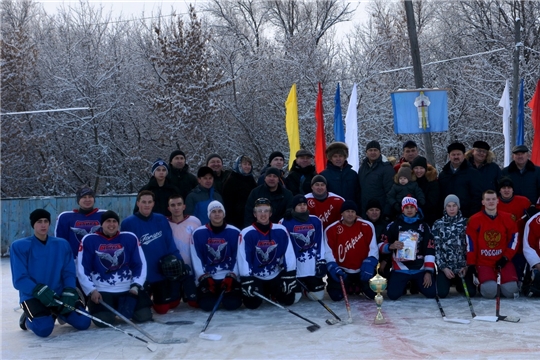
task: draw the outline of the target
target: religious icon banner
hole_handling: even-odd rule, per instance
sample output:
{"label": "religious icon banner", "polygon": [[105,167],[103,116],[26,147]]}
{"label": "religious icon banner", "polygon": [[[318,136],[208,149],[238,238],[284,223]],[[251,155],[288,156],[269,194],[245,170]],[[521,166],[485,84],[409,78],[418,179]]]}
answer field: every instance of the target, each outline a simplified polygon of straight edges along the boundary
{"label": "religious icon banner", "polygon": [[394,118],[394,130],[396,134],[417,134],[433,132],[443,132],[448,131],[448,102],[447,89],[422,89],[420,90],[407,90],[392,92],[391,95]]}

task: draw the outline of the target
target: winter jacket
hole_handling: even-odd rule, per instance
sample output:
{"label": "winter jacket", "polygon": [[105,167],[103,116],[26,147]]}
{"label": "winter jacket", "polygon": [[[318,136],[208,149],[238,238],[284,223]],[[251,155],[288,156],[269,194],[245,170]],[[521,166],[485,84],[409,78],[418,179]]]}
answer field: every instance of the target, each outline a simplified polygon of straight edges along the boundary
{"label": "winter jacket", "polygon": [[223,195],[223,188],[225,183],[229,177],[232,172],[231,170],[222,170],[221,174],[218,176],[216,172],[214,172],[214,181],[213,185],[216,192],[217,192],[221,195]]}
{"label": "winter jacket", "polygon": [[481,207],[482,186],[480,173],[475,169],[472,166],[468,161],[464,160],[455,173],[452,171],[450,161],[445,165],[439,176],[440,195],[439,202],[440,209],[444,209],[444,200],[448,195],[453,194],[459,198],[460,202],[460,209],[464,217],[469,217],[479,211]]}
{"label": "winter jacket", "polygon": [[425,200],[425,204],[421,208],[425,216],[425,221],[431,226],[434,222],[434,221],[442,216],[442,209],[439,205],[439,197],[440,191],[437,177],[438,173],[434,166],[428,164],[427,169],[425,175],[421,177],[416,179],[416,182],[422,190],[424,194]]}
{"label": "winter jacket", "polygon": [[353,170],[351,165],[346,162],[345,163],[342,168],[333,165],[328,159],[326,168],[320,175],[324,176],[327,181],[327,188],[328,192],[332,192],[342,197],[346,200],[352,200],[358,205],[360,205],[360,186],[358,180],[358,176],[357,172]]}
{"label": "winter jacket", "polygon": [[196,176],[190,173],[188,163],[181,169],[177,169],[172,166],[172,164],[169,164],[169,172],[166,177],[169,178],[172,184],[178,188],[185,202],[188,194],[198,185],[198,183]]}
{"label": "winter jacket", "polygon": [[223,187],[223,199],[226,212],[226,222],[240,229],[244,228],[244,213],[247,200],[252,190],[257,187],[251,171],[249,174],[240,173],[236,168],[230,175]]}
{"label": "winter jacket", "polygon": [[253,214],[253,210],[255,201],[260,198],[266,198],[271,202],[272,208],[272,214],[270,218],[270,223],[278,223],[280,219],[284,216],[286,209],[291,206],[293,196],[291,192],[279,183],[276,191],[271,192],[268,186],[265,183],[252,190],[247,200],[244,212],[244,227],[250,226],[255,221],[255,217]]}
{"label": "winter jacket", "polygon": [[469,161],[473,168],[477,169],[481,173],[482,193],[489,189],[493,190],[497,192],[498,190],[497,184],[501,176],[501,170],[498,164],[494,162],[495,156],[493,152],[489,151],[483,164],[478,167],[475,165],[472,152],[474,151],[471,149],[465,153],[465,158]]}
{"label": "winter jacket", "polygon": [[395,183],[387,194],[385,215],[386,213],[388,215],[393,213],[397,214],[401,213],[401,202],[405,196],[410,196],[416,199],[418,203],[418,206],[422,207],[425,203],[425,198],[423,192],[415,181],[410,181],[404,185],[397,183]]}
{"label": "winter jacket", "polygon": [[393,180],[395,173],[391,163],[383,161],[381,155],[370,167],[368,158],[366,157],[363,161],[359,170],[358,175],[361,192],[361,213],[365,213],[368,201],[372,199],[376,199],[380,201],[381,206],[385,209],[387,194],[391,189],[394,183]]}
{"label": "winter jacket", "polygon": [[[264,184],[265,182],[266,173],[267,169],[271,167],[269,164],[262,169],[259,176],[257,180],[257,185],[259,186]],[[286,187],[285,178],[285,173],[284,171],[280,169],[281,174],[280,178],[280,182],[282,186]]]}
{"label": "winter jacket", "polygon": [[[166,177],[164,185],[160,187],[157,182],[157,181],[153,175],[150,179],[148,184],[142,187],[139,191],[140,192],[144,190],[149,190],[153,192],[155,196],[155,203],[152,211],[161,214],[165,216],[172,216],[168,208],[168,201],[170,196],[176,194],[180,194],[180,189],[173,185],[171,181]],[[136,204],[133,212],[134,214],[140,210]]]}
{"label": "winter jacket", "polygon": [[295,160],[291,169],[288,175],[285,180],[286,188],[290,190],[293,194],[293,196],[299,194],[305,195],[311,192],[311,180],[317,173],[314,165],[309,165],[303,168],[297,165]]}
{"label": "winter jacket", "polygon": [[207,189],[199,185],[195,187],[187,197],[185,201],[186,207],[184,213],[186,215],[192,215],[196,217],[200,220],[202,225],[205,225],[209,220],[207,210],[208,205],[211,201],[216,200],[222,203],[224,202],[220,194],[216,192],[214,188]]}
{"label": "winter jacket", "polygon": [[451,217],[444,211],[443,217],[435,222],[432,228],[432,232],[435,240],[435,247],[436,251],[435,260],[440,273],[444,268],[448,268],[456,274],[466,265],[466,257],[467,253],[466,244],[466,228],[468,219],[461,216],[461,211],[455,216]]}
{"label": "winter jacket", "polygon": [[532,204],[536,204],[540,194],[540,167],[534,165],[534,163],[528,160],[522,172],[517,168],[514,160],[509,165],[502,170],[502,177],[507,176],[511,178],[513,182],[514,195],[519,195],[527,197],[531,202]]}

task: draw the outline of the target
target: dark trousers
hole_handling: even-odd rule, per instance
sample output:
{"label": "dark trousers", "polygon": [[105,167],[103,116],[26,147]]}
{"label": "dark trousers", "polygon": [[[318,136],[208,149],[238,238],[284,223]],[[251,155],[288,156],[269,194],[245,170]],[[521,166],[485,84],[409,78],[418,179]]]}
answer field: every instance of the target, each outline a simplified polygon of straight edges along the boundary
{"label": "dark trousers", "polygon": [[391,276],[388,282],[387,290],[387,294],[388,298],[392,300],[396,300],[400,298],[403,294],[408,282],[416,283],[418,289],[422,294],[428,298],[434,298],[436,294],[436,285],[432,274],[430,274],[432,277],[432,284],[426,289],[423,284],[425,271],[421,271],[413,274],[404,272],[397,271],[393,271]]}

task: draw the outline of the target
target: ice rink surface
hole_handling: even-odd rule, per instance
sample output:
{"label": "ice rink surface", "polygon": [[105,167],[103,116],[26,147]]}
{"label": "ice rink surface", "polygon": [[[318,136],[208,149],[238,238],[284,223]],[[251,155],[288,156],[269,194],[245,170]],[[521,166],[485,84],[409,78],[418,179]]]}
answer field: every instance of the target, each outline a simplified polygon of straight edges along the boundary
{"label": "ice rink surface", "polygon": [[[471,319],[470,324],[460,324],[443,321],[435,300],[425,298],[421,295],[407,295],[396,301],[384,300],[382,312],[388,323],[381,325],[372,324],[376,313],[376,303],[356,296],[350,296],[353,323],[346,325],[326,325],[325,320],[332,317],[321,305],[304,298],[290,309],[322,326],[319,330],[312,333],[305,328],[310,324],[283,310],[266,303],[256,310],[241,309],[233,312],[218,310],[205,333],[223,335],[219,342],[198,338],[209,314],[182,304],[172,313],[154,316],[160,321],[189,320],[195,323],[191,325],[166,325],[153,322],[139,325],[156,339],[187,338],[187,343],[170,345],[157,344],[157,351],[150,352],[144,343],[114,329],[101,329],[92,325],[87,331],[77,331],[70,326],[57,323],[51,337],[39,338],[29,331],[22,331],[17,324],[22,310],[14,311],[18,304],[18,294],[12,287],[9,258],[1,258],[0,263],[2,274],[2,308],[1,359],[387,359],[540,359],[540,298],[501,299],[501,315],[521,317],[520,323],[472,321],[466,298],[454,292],[441,301],[447,318]],[[495,301],[476,297],[472,300],[477,316],[495,315]],[[324,301],[343,319],[348,318],[344,302],[333,302],[325,296]],[[144,338],[137,330],[125,324],[117,323],[123,330]]]}

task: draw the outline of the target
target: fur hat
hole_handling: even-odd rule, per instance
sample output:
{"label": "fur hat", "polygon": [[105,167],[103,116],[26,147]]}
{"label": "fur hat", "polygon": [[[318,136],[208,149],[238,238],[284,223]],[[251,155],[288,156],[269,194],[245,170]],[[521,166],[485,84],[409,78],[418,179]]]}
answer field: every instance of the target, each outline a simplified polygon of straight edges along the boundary
{"label": "fur hat", "polygon": [[403,163],[397,173],[397,175],[396,177],[398,181],[400,177],[405,177],[410,182],[412,179],[412,175],[411,166],[407,163]]}
{"label": "fur hat", "polygon": [[415,198],[407,196],[403,198],[401,206],[402,212],[404,208],[404,207],[408,205],[412,205],[413,206],[418,210],[418,206],[417,201]]}
{"label": "fur hat", "polygon": [[270,164],[274,158],[279,157],[283,158],[285,161],[285,157],[282,152],[278,151],[275,151],[270,154],[268,162]]}
{"label": "fur hat", "polygon": [[210,217],[210,215],[213,210],[221,209],[225,216],[225,209],[222,203],[216,200],[210,202],[207,209],[207,216]]}
{"label": "fur hat", "polygon": [[422,167],[427,170],[427,160],[425,157],[421,156],[417,156],[416,159],[415,157],[411,163],[411,168],[413,169],[418,166]]}
{"label": "fur hat", "polygon": [[381,149],[379,141],[373,140],[369,142],[368,142],[366,146],[366,151],[368,151],[370,149],[374,148],[380,151]]}
{"label": "fur hat", "polygon": [[89,186],[85,185],[84,185],[78,189],[76,193],[76,199],[78,204],[80,200],[83,196],[89,195],[95,198],[95,194],[93,190]]}
{"label": "fur hat", "polygon": [[489,151],[490,149],[490,147],[488,143],[483,141],[475,141],[473,144],[473,148],[483,149]]}
{"label": "fur hat", "polygon": [[455,142],[448,145],[447,149],[447,153],[449,153],[455,150],[459,150],[465,153],[465,147],[462,143],[458,142]]}
{"label": "fur hat", "polygon": [[332,142],[326,149],[326,155],[328,159],[331,159],[334,154],[339,154],[344,155],[345,158],[348,158],[349,152],[348,146],[345,143],[341,142]]}
{"label": "fur hat", "polygon": [[169,157],[169,162],[170,164],[175,156],[181,155],[185,158],[186,157],[184,152],[178,149],[173,151],[172,151]]}
{"label": "fur hat", "polygon": [[210,167],[206,166],[203,166],[199,168],[197,172],[197,178],[201,178],[208,174],[212,175],[214,178],[214,173],[212,169]]}
{"label": "fur hat", "polygon": [[317,182],[322,182],[326,185],[327,185],[327,181],[325,177],[322,175],[317,175],[313,177],[311,181],[311,186]]}
{"label": "fur hat", "polygon": [[111,218],[116,219],[118,223],[120,221],[119,217],[117,213],[111,210],[109,210],[102,213],[101,218],[101,224],[103,225],[105,221]]}
{"label": "fur hat", "polygon": [[453,202],[457,204],[458,208],[460,208],[460,202],[459,198],[455,195],[453,194],[451,194],[447,196],[444,201],[444,209],[446,209],[446,206],[449,204],[447,203]]}
{"label": "fur hat", "polygon": [[43,209],[37,209],[33,211],[32,211],[30,215],[30,219],[31,227],[34,228],[34,224],[40,219],[45,218],[49,221],[50,224],[51,219],[51,215],[47,210]]}
{"label": "fur hat", "polygon": [[159,166],[164,166],[168,174],[169,170],[169,168],[166,162],[163,160],[159,158],[153,163],[152,167],[151,172],[153,176],[155,172]]}
{"label": "fur hat", "polygon": [[358,208],[355,202],[351,200],[346,200],[342,205],[340,211],[340,213],[344,213],[342,212],[349,210],[354,210],[358,215]]}

